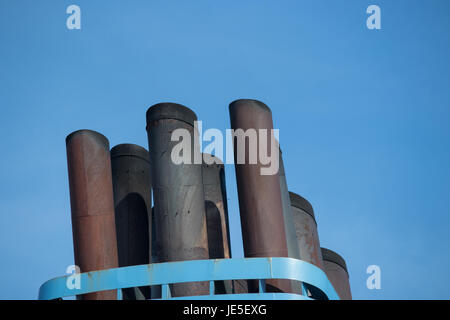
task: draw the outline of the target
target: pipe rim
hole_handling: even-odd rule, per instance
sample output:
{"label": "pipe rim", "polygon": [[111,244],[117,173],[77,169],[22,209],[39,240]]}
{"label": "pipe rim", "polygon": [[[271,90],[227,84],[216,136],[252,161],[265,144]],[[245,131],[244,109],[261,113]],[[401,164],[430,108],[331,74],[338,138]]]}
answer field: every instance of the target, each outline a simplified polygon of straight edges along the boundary
{"label": "pipe rim", "polygon": [[267,112],[272,113],[270,108],[263,102],[255,99],[237,99],[230,103],[229,106],[230,110],[238,108],[243,105],[248,106],[253,106],[258,107],[264,111]]}
{"label": "pipe rim", "polygon": [[327,261],[335,263],[342,267],[346,272],[348,275],[348,271],[345,260],[340,255],[333,251],[329,249],[322,247],[321,246],[322,259],[325,261]]}
{"label": "pipe rim", "polygon": [[102,140],[104,140],[105,146],[106,144],[109,148],[109,142],[108,138],[99,132],[89,129],[81,129],[73,132],[66,136],[66,144],[68,144],[73,137],[80,134],[83,134],[99,138]]}
{"label": "pipe rim", "polygon": [[316,222],[313,208],[310,202],[301,196],[293,192],[289,191],[289,194],[291,205],[304,211],[310,215],[314,220]]}
{"label": "pipe rim", "polygon": [[194,126],[194,121],[197,121],[197,117],[194,111],[185,106],[181,104],[169,102],[161,102],[163,103],[158,103],[152,106],[147,110],[146,114],[147,126],[147,131],[151,122],[159,120],[168,119],[173,119],[182,121],[187,123],[192,126]]}
{"label": "pipe rim", "polygon": [[123,144],[119,144],[115,146],[110,150],[111,158],[115,158],[123,156],[127,156],[136,157],[140,158],[150,163],[150,156],[148,151],[144,147],[134,144],[125,143]]}

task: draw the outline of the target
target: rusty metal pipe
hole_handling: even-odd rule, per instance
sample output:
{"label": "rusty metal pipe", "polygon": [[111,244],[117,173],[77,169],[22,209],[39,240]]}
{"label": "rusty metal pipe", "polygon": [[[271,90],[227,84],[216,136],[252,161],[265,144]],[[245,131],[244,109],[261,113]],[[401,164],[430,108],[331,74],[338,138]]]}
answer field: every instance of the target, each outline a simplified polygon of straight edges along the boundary
{"label": "rusty metal pipe", "polygon": [[300,259],[315,265],[323,270],[322,254],[320,248],[320,243],[318,235],[317,226],[312,205],[306,199],[295,193],[289,192],[290,199],[296,234],[300,255]]}
{"label": "rusty metal pipe", "polygon": [[[235,154],[235,165],[243,241],[245,257],[287,257],[288,253],[284,223],[279,177],[278,173],[273,175],[261,175],[261,168],[265,167],[258,156],[256,164],[250,164],[249,156],[250,143],[245,143],[245,164],[238,164],[238,158],[236,141],[233,141]],[[249,129],[256,129],[256,135],[257,151],[260,145],[259,129],[266,129],[269,133],[273,126],[271,110],[261,101],[244,99],[232,102],[229,107],[231,124],[233,130],[241,129],[245,132]],[[274,280],[267,282],[266,290],[278,292],[291,292],[290,281]],[[272,150],[269,134],[267,143],[267,153],[278,152],[278,144],[276,150]],[[255,289],[252,281],[249,285],[249,291]]]}
{"label": "rusty metal pipe", "polygon": [[[323,265],[317,228],[317,224],[315,219],[313,207],[306,199],[295,193],[289,191],[292,212],[300,256],[300,259],[315,265],[323,270],[324,269]],[[313,298],[318,299],[324,299],[325,295],[314,287],[304,284],[308,291],[307,294]]]}
{"label": "rusty metal pipe", "polygon": [[328,278],[331,283],[339,296],[341,300],[352,300],[352,298],[349,280],[349,276],[345,260],[341,256],[335,252],[331,250],[325,248],[321,248],[323,258],[324,268]]}
{"label": "rusty metal pipe", "polygon": [[[226,190],[224,164],[220,159],[210,154],[204,154],[202,158],[207,160],[207,162],[203,161],[203,167],[202,169],[206,216],[209,254],[209,259],[227,259],[231,258],[230,234],[229,229],[228,210],[227,205]],[[232,281],[216,281],[215,284],[216,293],[221,294],[232,294]]]}
{"label": "rusty metal pipe", "polygon": [[[202,163],[197,164],[193,162],[195,154],[199,155],[201,150],[196,150],[194,143],[194,122],[197,118],[194,112],[184,106],[173,103],[160,103],[149,108],[146,115],[147,121],[147,129],[149,144],[154,202],[155,226],[159,262],[205,259],[209,258],[203,190],[202,173]],[[182,141],[172,141],[172,133],[177,129],[184,129],[189,135],[188,140],[191,150],[191,163],[174,164],[171,155],[174,147]],[[202,295],[209,293],[209,286],[207,282],[177,284],[172,286],[172,296]]]}
{"label": "rusty metal pipe", "polygon": [[[98,132],[87,130],[79,130],[67,136],[66,143],[71,206],[75,264],[84,272],[100,270],[118,267],[118,260],[114,211],[113,188],[112,184],[109,140]],[[117,290],[100,292],[87,294],[76,298],[88,300],[117,300]]]}
{"label": "rusty metal pipe", "polygon": [[[151,251],[151,186],[149,153],[145,148],[132,144],[120,144],[111,149],[111,159],[114,196],[115,216],[117,239],[119,267],[131,266],[150,263]],[[150,287],[142,287],[140,288],[131,288],[122,290],[124,300],[141,300],[150,298]]]}

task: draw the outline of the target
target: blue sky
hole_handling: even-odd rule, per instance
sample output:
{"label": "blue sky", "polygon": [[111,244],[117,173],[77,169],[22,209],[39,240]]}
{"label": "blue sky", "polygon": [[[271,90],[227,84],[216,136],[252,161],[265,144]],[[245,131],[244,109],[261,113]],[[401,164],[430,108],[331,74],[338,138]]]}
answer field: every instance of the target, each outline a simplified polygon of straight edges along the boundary
{"label": "blue sky", "polygon": [[[148,146],[145,128],[145,112],[149,106],[162,101],[180,102],[196,112],[204,128],[229,129],[228,103],[239,98],[254,98],[266,102],[272,109],[275,127],[279,129],[289,189],[308,198],[315,208],[321,245],[337,251],[347,260],[354,299],[449,299],[450,189],[450,58],[450,4],[448,0],[415,1],[343,0],[278,1],[246,0],[239,1],[95,0],[0,0],[0,250],[0,299],[36,299],[39,285],[49,278],[64,274],[73,257],[65,141],[66,134],[86,127],[104,133],[113,145],[128,142]],[[226,167],[233,255],[238,258],[242,254],[234,167]],[[382,30],[367,30],[365,10],[372,3],[381,7]],[[68,30],[66,8],[72,4],[80,5],[82,14],[82,30]],[[373,263],[381,267],[381,290],[368,290],[366,268]]]}

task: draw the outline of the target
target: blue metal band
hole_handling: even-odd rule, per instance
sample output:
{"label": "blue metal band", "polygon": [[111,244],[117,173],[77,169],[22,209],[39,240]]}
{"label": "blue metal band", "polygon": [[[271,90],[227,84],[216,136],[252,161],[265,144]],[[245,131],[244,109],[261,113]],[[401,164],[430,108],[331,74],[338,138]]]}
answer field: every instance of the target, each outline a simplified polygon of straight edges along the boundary
{"label": "blue metal band", "polygon": [[53,279],[46,282],[39,289],[39,299],[48,300],[100,291],[145,286],[162,285],[163,299],[233,299],[237,300],[254,299],[311,299],[304,295],[283,293],[273,293],[218,295],[214,295],[214,289],[209,295],[191,297],[171,298],[168,284],[187,282],[251,279],[285,279],[301,281],[318,288],[325,293],[330,300],[338,300],[339,298],[324,272],[319,268],[307,262],[290,258],[268,258],[222,259],[212,260],[196,260],[150,264],[118,268],[89,272],[80,274],[80,289],[70,289],[66,282],[74,278],[74,274]]}

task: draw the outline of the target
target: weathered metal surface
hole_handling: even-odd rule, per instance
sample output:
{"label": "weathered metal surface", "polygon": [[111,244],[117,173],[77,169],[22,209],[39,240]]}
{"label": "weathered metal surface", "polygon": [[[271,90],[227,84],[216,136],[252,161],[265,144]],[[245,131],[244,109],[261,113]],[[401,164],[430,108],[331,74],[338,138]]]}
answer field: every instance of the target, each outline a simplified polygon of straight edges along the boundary
{"label": "weathered metal surface", "polygon": [[[114,207],[109,142],[106,137],[97,132],[88,130],[80,130],[67,135],[66,142],[71,206],[75,264],[84,272],[114,268],[118,266],[118,260],[114,212]],[[88,300],[113,300],[117,298],[116,290],[105,291],[87,294],[77,298]]]}
{"label": "weathered metal surface", "polygon": [[352,300],[349,278],[347,267],[344,259],[340,255],[333,251],[325,248],[321,248],[323,258],[324,268],[328,278],[331,283],[339,296],[341,300]]}
{"label": "weathered metal surface", "polygon": [[[194,112],[182,105],[171,103],[160,103],[149,108],[147,112],[147,130],[148,134],[154,202],[155,226],[159,262],[205,259],[209,258],[203,190],[202,173],[202,164],[194,164],[194,153],[200,154],[200,150],[196,150],[194,144],[194,122],[197,118]],[[171,160],[172,148],[181,142],[172,140],[172,133],[177,129],[184,129],[190,133],[191,157],[191,163],[176,164]],[[204,294],[209,291],[208,283],[174,284],[172,292],[174,296],[190,296]]]}
{"label": "weathered metal surface", "polygon": [[[319,237],[318,236],[317,225],[315,220],[313,208],[307,200],[299,195],[289,191],[292,212],[294,220],[294,224],[300,255],[300,259],[306,261],[315,265],[322,269],[323,269],[322,255],[321,254]],[[316,298],[320,298],[323,294],[314,290],[314,288],[309,288],[306,286],[310,295]]]}
{"label": "weathered metal surface", "polygon": [[[245,257],[287,257],[288,253],[282,207],[279,175],[261,175],[261,168],[265,167],[258,156],[256,164],[249,163],[249,143],[245,143],[245,164],[237,164],[237,143],[233,140],[235,153],[235,165],[242,231],[244,251]],[[269,133],[273,126],[271,110],[263,103],[255,100],[244,100],[233,101],[229,106],[231,125],[232,130],[241,129],[245,131],[249,129],[255,129],[258,133],[260,129],[266,129]],[[270,280],[267,285],[268,290],[291,292],[290,283],[286,281]],[[276,145],[277,150],[271,150],[272,146],[270,134],[268,134],[266,143],[268,154],[278,151],[278,145]],[[254,282],[249,282],[249,291],[254,290]],[[259,134],[256,135],[258,154],[259,152]]]}
{"label": "weathered metal surface", "polygon": [[[207,158],[207,162],[203,161],[203,166],[202,170],[205,204],[209,254],[209,259],[216,259],[231,258],[231,251],[229,225],[226,190],[224,164],[220,159],[210,154],[203,154],[203,159]],[[232,281],[219,281],[215,283],[216,293],[223,294],[232,294]]]}
{"label": "weathered metal surface", "polygon": [[313,208],[309,202],[306,199],[295,193],[289,192],[290,199],[295,228],[300,254],[300,259],[306,261],[315,265],[322,269],[323,269],[322,255],[321,253],[316,221],[315,220]]}
{"label": "weathered metal surface", "polygon": [[[288,252],[288,256],[291,258],[300,259],[300,253],[296,233],[294,221],[288,188],[281,148],[280,147],[279,158],[279,173],[281,196],[282,202],[284,223],[286,234],[286,239]],[[301,293],[301,285],[298,283],[291,283],[291,286],[294,293]]]}
{"label": "weathered metal surface", "polygon": [[[160,261],[158,254],[156,242],[155,218],[154,207],[152,207],[152,220],[151,218],[152,223],[151,244],[151,263],[159,263]],[[157,299],[161,298],[161,285],[151,286],[151,299]]]}
{"label": "weathered metal surface", "polygon": [[[202,260],[162,263],[158,264],[133,266],[80,274],[81,285],[79,289],[70,289],[65,285],[69,276],[56,278],[46,282],[39,288],[39,299],[54,299],[101,290],[105,290],[143,286],[163,285],[163,299],[173,299],[168,284],[198,281],[210,281],[253,278],[261,280],[274,278],[301,281],[319,289],[325,293],[328,299],[340,299],[324,272],[315,266],[304,261],[288,258],[251,258],[249,259],[234,259]],[[266,293],[263,285],[260,293],[254,294],[214,295],[214,291],[208,291],[204,296],[184,297],[190,299],[230,299],[234,300],[263,299],[308,299],[308,297],[296,294],[276,293]]]}
{"label": "weathered metal surface", "polygon": [[[115,213],[119,267],[146,264],[150,263],[151,251],[151,192],[150,161],[148,152],[145,148],[132,144],[120,144],[111,149],[111,158]],[[123,290],[123,299],[126,300],[146,299],[150,298],[150,287],[143,288],[135,288]]]}

